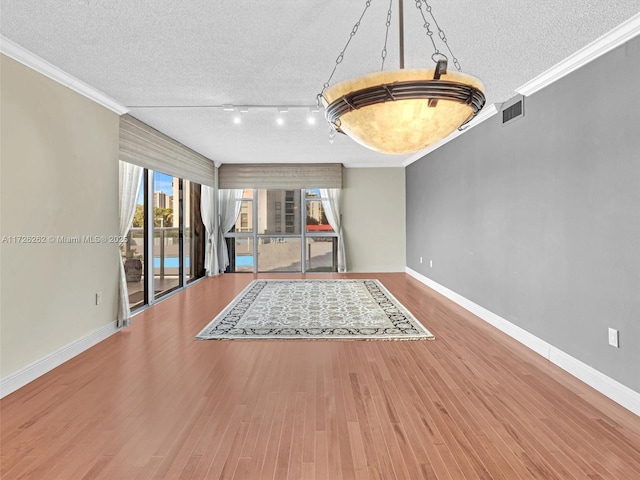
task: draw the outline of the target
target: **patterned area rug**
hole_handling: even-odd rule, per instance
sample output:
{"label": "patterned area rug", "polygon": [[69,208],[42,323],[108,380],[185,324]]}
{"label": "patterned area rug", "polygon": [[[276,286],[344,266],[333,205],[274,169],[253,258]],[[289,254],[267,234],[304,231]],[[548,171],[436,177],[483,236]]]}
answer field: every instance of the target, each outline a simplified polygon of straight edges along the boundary
{"label": "patterned area rug", "polygon": [[376,280],[255,280],[242,292],[208,325],[195,337],[201,339],[294,339],[347,340],[356,339],[407,340],[434,339],[433,335],[419,323],[417,319]]}

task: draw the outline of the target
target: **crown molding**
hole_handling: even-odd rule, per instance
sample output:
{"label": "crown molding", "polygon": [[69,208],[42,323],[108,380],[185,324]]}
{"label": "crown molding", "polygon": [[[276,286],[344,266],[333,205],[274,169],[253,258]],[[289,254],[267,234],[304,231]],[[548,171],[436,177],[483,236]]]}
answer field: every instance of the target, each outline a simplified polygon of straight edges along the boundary
{"label": "crown molding", "polygon": [[100,91],[79,80],[61,69],[41,58],[9,39],[0,35],[0,52],[5,55],[63,85],[103,106],[108,109],[120,115],[127,113],[128,109]]}
{"label": "crown molding", "polygon": [[[640,35],[640,13],[635,15],[604,35],[518,88],[516,92],[521,95],[528,96],[538,91],[615,48]],[[497,113],[498,109],[495,104],[482,111],[464,130],[455,132],[438,143],[412,155],[401,164],[405,167],[437,149]]]}
{"label": "crown molding", "polygon": [[411,164],[461,135],[467,131],[478,125],[494,115],[498,112],[498,110],[495,104],[491,104],[490,106],[486,107],[469,123],[467,127],[462,130],[457,130],[437,143],[412,155],[401,164],[405,167]]}
{"label": "crown molding", "polygon": [[538,91],[572,72],[617,47],[625,43],[640,34],[640,13],[635,15],[595,41],[576,52],[557,64],[518,88],[516,92],[522,95],[528,96]]}

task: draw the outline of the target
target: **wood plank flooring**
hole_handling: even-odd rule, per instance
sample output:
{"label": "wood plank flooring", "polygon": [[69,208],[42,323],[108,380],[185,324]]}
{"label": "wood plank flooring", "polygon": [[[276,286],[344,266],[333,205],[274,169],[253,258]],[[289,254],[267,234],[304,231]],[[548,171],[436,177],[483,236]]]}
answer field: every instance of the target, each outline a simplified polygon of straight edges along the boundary
{"label": "wood plank flooring", "polygon": [[333,275],[348,278],[377,278],[436,335],[436,341],[195,341],[194,336],[255,277],[239,274],[204,280],[134,317],[133,326],[122,331],[0,401],[1,415],[1,479],[102,479],[125,480],[162,479],[476,479],[640,479],[640,419],[404,273],[367,275]]}

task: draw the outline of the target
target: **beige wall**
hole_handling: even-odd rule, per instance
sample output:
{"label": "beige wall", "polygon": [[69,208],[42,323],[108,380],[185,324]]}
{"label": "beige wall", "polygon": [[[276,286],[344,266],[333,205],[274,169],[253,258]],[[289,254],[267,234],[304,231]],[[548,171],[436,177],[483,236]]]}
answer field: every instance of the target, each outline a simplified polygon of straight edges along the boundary
{"label": "beige wall", "polygon": [[349,272],[384,272],[405,271],[406,260],[405,251],[405,168],[352,168],[344,170],[343,213],[343,220],[347,257],[347,267]]}
{"label": "beige wall", "polygon": [[[1,55],[1,196],[0,235],[7,237],[19,235],[55,236],[98,235],[118,235],[118,115],[76,93],[6,57]],[[0,251],[1,279],[0,290],[1,376],[6,376],[116,320],[118,253],[116,244],[74,244],[56,243],[48,239],[46,244],[7,243],[6,237]],[[96,292],[102,292],[102,304],[97,306],[95,300]]]}

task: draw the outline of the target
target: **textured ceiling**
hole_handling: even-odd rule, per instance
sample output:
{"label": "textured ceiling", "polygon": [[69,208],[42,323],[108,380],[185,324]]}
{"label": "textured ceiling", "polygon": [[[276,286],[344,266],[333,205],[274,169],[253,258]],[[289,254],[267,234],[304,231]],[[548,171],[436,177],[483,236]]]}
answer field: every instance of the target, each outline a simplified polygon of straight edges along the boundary
{"label": "textured ceiling", "polygon": [[[290,0],[266,2],[239,0],[2,0],[0,13],[2,35],[128,107],[131,114],[213,160],[225,163],[252,162],[341,162],[348,166],[398,166],[409,157],[376,154],[339,135],[331,145],[328,140],[329,128],[319,113],[316,125],[307,124],[308,109],[297,107],[312,106],[365,4],[364,0]],[[487,105],[511,99],[517,88],[639,12],[640,0],[618,0],[614,3],[591,0],[540,0],[536,2],[514,2],[506,0],[430,0],[434,13],[464,71],[478,77],[486,86]],[[379,70],[388,1],[373,0],[332,82]],[[405,0],[405,67],[430,67],[432,50],[413,0]],[[389,35],[387,66],[398,68],[397,15],[395,10]],[[232,114],[219,107],[226,104],[255,106],[242,116],[242,124],[233,124]],[[276,106],[291,106],[282,126],[275,124]]]}

